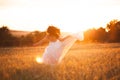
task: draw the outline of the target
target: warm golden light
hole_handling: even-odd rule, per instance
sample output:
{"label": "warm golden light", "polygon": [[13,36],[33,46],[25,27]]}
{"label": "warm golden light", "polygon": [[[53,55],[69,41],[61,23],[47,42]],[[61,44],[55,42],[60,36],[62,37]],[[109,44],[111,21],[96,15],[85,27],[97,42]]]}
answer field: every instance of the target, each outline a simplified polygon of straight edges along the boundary
{"label": "warm golden light", "polygon": [[2,25],[6,25],[11,29],[15,30],[32,31],[38,30],[42,31],[46,30],[47,27],[52,24],[53,25],[60,28],[63,32],[74,32],[85,31],[91,28],[107,27],[106,26],[106,24],[110,21],[114,19],[120,19],[120,11],[118,11],[120,7],[120,0],[69,0],[71,1],[67,0],[0,0],[0,28]]}
{"label": "warm golden light", "polygon": [[40,63],[44,62],[43,61],[41,57],[37,57],[36,60],[36,62]]}

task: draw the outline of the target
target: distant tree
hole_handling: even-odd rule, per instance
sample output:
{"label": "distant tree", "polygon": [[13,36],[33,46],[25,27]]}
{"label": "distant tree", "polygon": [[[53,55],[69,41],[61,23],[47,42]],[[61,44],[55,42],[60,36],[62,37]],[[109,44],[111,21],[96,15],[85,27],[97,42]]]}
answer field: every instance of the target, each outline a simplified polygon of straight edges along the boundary
{"label": "distant tree", "polygon": [[14,45],[18,44],[18,39],[11,34],[10,31],[7,26],[2,26],[0,29],[0,46],[16,46]]}
{"label": "distant tree", "polygon": [[97,42],[106,42],[107,38],[107,33],[105,29],[101,27],[98,29],[90,29],[85,32],[84,33],[84,41]]}
{"label": "distant tree", "polygon": [[115,24],[116,30],[116,36],[115,34],[116,38],[116,41],[119,42],[120,42],[120,21],[119,21]]}
{"label": "distant tree", "polygon": [[[35,31],[33,32],[32,33],[33,37],[34,35],[33,42],[34,43],[35,43],[41,40],[46,36],[46,32],[43,32]],[[44,43],[43,44],[48,42],[49,41],[44,41]]]}
{"label": "distant tree", "polygon": [[96,37],[97,41],[102,42],[106,42],[106,41],[108,37],[106,30],[104,28],[100,27],[100,28],[96,30]]}
{"label": "distant tree", "polygon": [[8,30],[7,26],[2,26],[0,29],[0,40],[3,39],[5,39],[11,37],[11,35],[9,29]]}
{"label": "distant tree", "polygon": [[96,29],[90,29],[84,32],[84,41],[88,41],[92,42],[95,41],[96,37]]}
{"label": "distant tree", "polygon": [[31,46],[34,42],[34,37],[32,33],[30,33],[24,37],[21,38],[23,38],[22,41],[22,46]]}
{"label": "distant tree", "polygon": [[32,42],[37,42],[41,40],[46,34],[45,32],[35,31],[30,34],[33,36],[34,36],[33,39],[34,41]]}
{"label": "distant tree", "polygon": [[42,39],[43,39],[46,34],[46,32],[43,32],[36,31],[32,32],[28,34],[25,36],[21,36],[20,39],[20,46],[30,46],[34,44]]}
{"label": "distant tree", "polygon": [[120,21],[116,20],[113,20],[108,23],[106,28],[107,28],[109,36],[109,41],[112,42],[120,42]]}
{"label": "distant tree", "polygon": [[107,24],[106,30],[107,29],[109,31],[111,31],[115,29],[115,24],[119,21],[116,19],[112,20]]}
{"label": "distant tree", "polygon": [[118,30],[120,30],[120,21],[118,21],[115,25]]}

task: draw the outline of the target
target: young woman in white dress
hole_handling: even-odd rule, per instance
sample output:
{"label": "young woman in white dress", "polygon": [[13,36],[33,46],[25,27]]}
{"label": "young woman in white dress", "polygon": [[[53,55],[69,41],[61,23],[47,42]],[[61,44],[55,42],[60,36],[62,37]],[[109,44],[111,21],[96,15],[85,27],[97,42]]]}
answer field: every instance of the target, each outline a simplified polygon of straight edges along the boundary
{"label": "young woman in white dress", "polygon": [[[52,65],[55,64],[60,63],[66,54],[69,49],[70,49],[73,44],[78,38],[78,35],[74,34],[76,35],[68,35],[65,37],[61,37],[60,29],[58,29],[58,28],[53,26],[49,26],[46,32],[47,34],[45,38],[34,45],[39,45],[40,44],[46,39],[50,40],[49,41],[49,44],[46,48],[43,54],[42,59],[42,60],[44,64],[48,64]],[[82,39],[82,37],[79,37],[79,39],[83,40]]]}

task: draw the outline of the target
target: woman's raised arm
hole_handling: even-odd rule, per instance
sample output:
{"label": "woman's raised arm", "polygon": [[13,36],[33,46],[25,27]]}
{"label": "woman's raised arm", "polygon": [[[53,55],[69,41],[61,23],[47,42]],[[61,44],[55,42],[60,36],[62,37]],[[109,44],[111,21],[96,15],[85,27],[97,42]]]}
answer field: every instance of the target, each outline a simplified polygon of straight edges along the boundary
{"label": "woman's raised arm", "polygon": [[47,40],[47,36],[46,35],[43,39],[32,45],[35,46],[42,45],[42,43],[43,43]]}

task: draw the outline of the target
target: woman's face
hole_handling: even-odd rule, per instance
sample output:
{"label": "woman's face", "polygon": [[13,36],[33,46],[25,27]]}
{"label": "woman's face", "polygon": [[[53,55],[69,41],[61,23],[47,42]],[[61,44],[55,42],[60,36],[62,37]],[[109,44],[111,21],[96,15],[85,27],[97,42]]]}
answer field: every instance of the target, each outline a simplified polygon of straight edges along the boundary
{"label": "woman's face", "polygon": [[49,41],[51,42],[55,42],[57,39],[57,37],[53,35],[48,34],[47,36]]}

